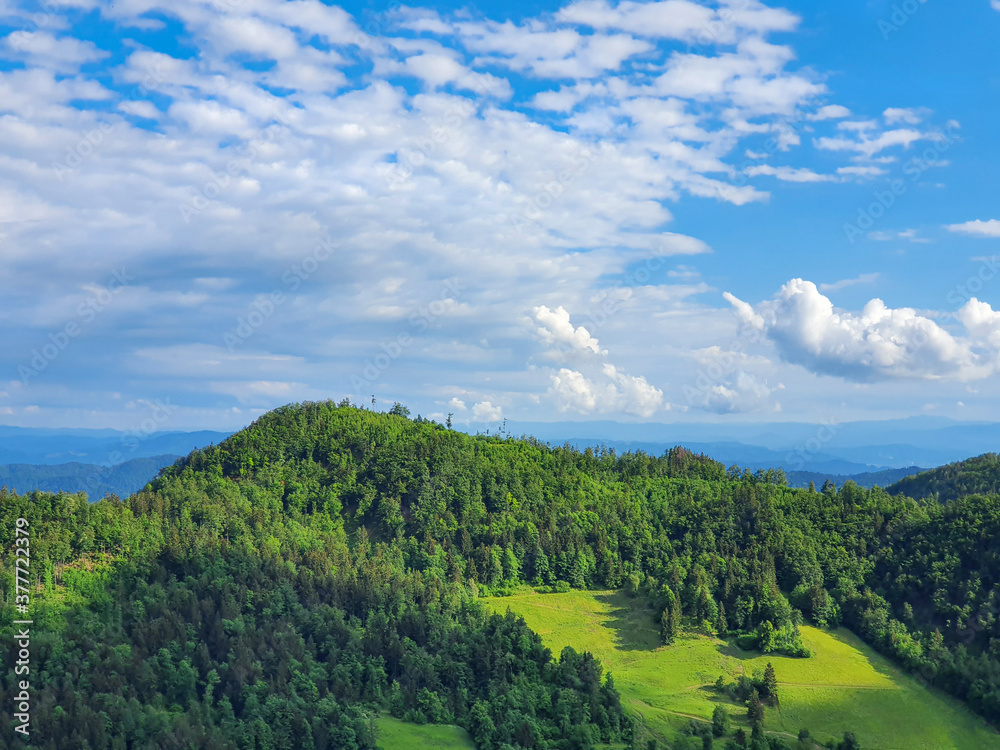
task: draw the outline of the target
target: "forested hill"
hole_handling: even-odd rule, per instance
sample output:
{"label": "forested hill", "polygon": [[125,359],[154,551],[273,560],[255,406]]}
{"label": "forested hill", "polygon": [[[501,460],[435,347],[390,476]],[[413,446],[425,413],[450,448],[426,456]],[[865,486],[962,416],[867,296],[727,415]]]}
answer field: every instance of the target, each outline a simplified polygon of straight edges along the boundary
{"label": "forested hill", "polygon": [[1000,457],[994,453],[988,453],[983,455],[943,466],[907,477],[886,488],[891,494],[902,494],[915,498],[932,498],[942,501],[949,501],[966,495],[977,494],[1000,494]]}
{"label": "forested hill", "polygon": [[[751,639],[765,650],[796,651],[800,616],[823,626],[842,624],[995,722],[1000,722],[1000,622],[998,618],[1000,504],[982,496],[927,504],[849,483],[820,492],[788,488],[779,472],[728,472],[716,462],[677,448],[660,457],[551,448],[530,439],[466,435],[432,422],[324,402],[282,407],[218,445],[194,452],[126,501],[88,504],[80,495],[0,495],[0,541],[12,549],[16,517],[30,520],[37,652],[34,667],[47,687],[33,708],[39,747],[70,747],[45,738],[70,738],[73,748],[375,748],[375,715],[382,709],[413,721],[456,722],[470,731],[479,748],[587,749],[599,742],[632,742],[633,729],[612,682],[591,657],[567,651],[555,659],[520,620],[486,615],[474,599],[519,584],[623,588],[656,601],[673,625],[707,627]],[[3,609],[3,643],[13,644],[10,607]],[[5,592],[13,587],[12,557],[0,569]],[[16,676],[7,668],[0,688],[9,696]],[[0,729],[12,737],[7,714]]]}

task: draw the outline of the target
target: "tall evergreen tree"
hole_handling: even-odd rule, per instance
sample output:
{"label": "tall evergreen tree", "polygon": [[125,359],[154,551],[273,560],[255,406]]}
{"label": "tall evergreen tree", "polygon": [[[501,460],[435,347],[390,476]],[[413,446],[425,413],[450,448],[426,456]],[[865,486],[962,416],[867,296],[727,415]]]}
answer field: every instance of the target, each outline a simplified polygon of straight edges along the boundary
{"label": "tall evergreen tree", "polygon": [[775,671],[772,663],[768,662],[765,668],[763,680],[763,694],[768,704],[774,706],[779,706],[778,684]]}

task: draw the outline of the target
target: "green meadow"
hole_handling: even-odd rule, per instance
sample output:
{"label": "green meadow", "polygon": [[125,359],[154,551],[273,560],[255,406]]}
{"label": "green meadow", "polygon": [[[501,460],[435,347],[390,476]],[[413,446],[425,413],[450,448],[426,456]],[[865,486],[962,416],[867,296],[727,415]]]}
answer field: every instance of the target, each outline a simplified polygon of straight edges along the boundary
{"label": "green meadow", "polygon": [[488,608],[503,614],[508,608],[522,617],[556,655],[566,646],[592,652],[612,674],[625,704],[641,717],[650,732],[670,740],[691,720],[709,721],[716,704],[726,702],[732,717],[745,725],[745,708],[729,703],[712,688],[720,674],[731,682],[736,676],[762,670],[768,661],[773,663],[780,685],[780,708],[767,709],[766,730],[793,739],[801,728],[808,728],[817,742],[842,738],[844,731],[854,731],[865,750],[1000,750],[1000,735],[958,702],[924,686],[862,643],[847,630],[828,631],[803,626],[802,637],[814,655],[806,660],[742,651],[727,641],[699,634],[685,634],[669,647],[661,645],[654,615],[643,599],[633,599],[620,592],[573,592],[562,594],[540,594],[527,590],[514,596],[482,600]]}
{"label": "green meadow", "polygon": [[471,738],[464,729],[451,725],[419,725],[405,722],[383,713],[378,720],[379,735],[378,740],[378,747],[385,750],[474,750],[475,746]]}

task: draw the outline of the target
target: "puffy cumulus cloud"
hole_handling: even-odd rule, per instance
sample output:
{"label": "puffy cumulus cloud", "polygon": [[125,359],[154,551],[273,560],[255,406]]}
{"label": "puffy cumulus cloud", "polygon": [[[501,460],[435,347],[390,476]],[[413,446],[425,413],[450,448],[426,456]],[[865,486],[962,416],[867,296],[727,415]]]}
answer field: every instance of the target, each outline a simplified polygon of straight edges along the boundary
{"label": "puffy cumulus cloud", "polygon": [[911,308],[889,308],[879,299],[871,299],[859,313],[837,310],[812,282],[794,278],[783,286],[774,299],[752,306],[726,292],[725,297],[734,307],[741,323],[760,332],[773,344],[784,361],[800,365],[817,374],[834,376],[857,382],[904,379],[972,381],[987,377],[1000,370],[1000,338],[997,334],[1000,318],[987,304],[971,298],[954,316],[965,327],[964,336],[954,335],[930,318]]}
{"label": "puffy cumulus cloud", "polygon": [[562,348],[571,352],[581,352],[588,351],[594,354],[603,355],[607,354],[607,350],[602,350],[598,340],[591,335],[584,326],[574,328],[571,322],[569,313],[561,306],[553,310],[544,305],[533,308],[532,314],[538,325],[536,332],[543,342],[551,346]]}
{"label": "puffy cumulus cloud", "polygon": [[[610,380],[617,400],[617,409],[629,414],[648,418],[664,407],[663,397],[663,391],[649,384],[644,376],[631,376],[608,362],[602,368],[602,374]],[[665,408],[669,409],[669,403]]]}
{"label": "puffy cumulus cloud", "polygon": [[476,422],[495,422],[503,419],[503,411],[500,406],[496,406],[487,400],[475,404],[472,408],[472,419]]}
{"label": "puffy cumulus cloud", "polygon": [[958,224],[949,225],[945,228],[951,232],[977,237],[982,237],[993,238],[1000,237],[1000,220],[976,220]]}
{"label": "puffy cumulus cloud", "polygon": [[598,340],[583,326],[574,327],[566,310],[561,305],[553,310],[544,305],[533,308],[533,322],[538,323],[535,333],[550,349],[546,355],[559,359],[576,354],[581,371],[564,367],[555,372],[549,371],[550,386],[548,393],[560,411],[575,411],[582,414],[618,412],[643,417],[650,417],[662,408],[669,408],[669,404],[665,404],[663,391],[650,384],[645,377],[632,375],[607,360],[608,351],[601,349]]}
{"label": "puffy cumulus cloud", "polygon": [[561,412],[573,411],[585,415],[593,414],[622,413],[648,418],[664,408],[669,409],[669,404],[664,404],[663,391],[648,383],[644,377],[631,376],[610,364],[604,364],[599,378],[591,379],[579,371],[563,368],[550,375],[551,385],[549,392]]}

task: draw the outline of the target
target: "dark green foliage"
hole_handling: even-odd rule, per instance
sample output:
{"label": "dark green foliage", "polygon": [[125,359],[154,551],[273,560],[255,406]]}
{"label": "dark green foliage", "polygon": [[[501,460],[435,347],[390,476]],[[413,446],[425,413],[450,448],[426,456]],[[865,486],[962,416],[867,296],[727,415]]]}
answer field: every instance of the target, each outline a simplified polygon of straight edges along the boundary
{"label": "dark green foliage", "polygon": [[681,614],[679,599],[673,592],[668,589],[666,591],[666,603],[660,618],[660,627],[661,639],[665,645],[673,642],[679,633]]}
{"label": "dark green foliage", "polygon": [[761,698],[771,706],[779,706],[778,684],[776,674],[774,669],[772,663],[768,662],[765,669],[762,682]]}
{"label": "dark green foliage", "polygon": [[753,728],[756,728],[763,725],[765,714],[764,704],[755,687],[747,701],[747,718]]}
{"label": "dark green foliage", "polygon": [[895,495],[899,494],[918,499],[929,498],[943,502],[974,494],[1000,494],[1000,457],[995,453],[988,453],[983,455],[943,466],[906,477],[887,487],[888,492]]}
{"label": "dark green foliage", "polygon": [[715,737],[721,737],[727,735],[730,730],[730,719],[728,711],[723,705],[717,705],[713,711],[712,720],[712,732]]}
{"label": "dark green foliage", "polygon": [[[998,613],[1000,506],[996,498],[966,497],[946,504],[922,503],[849,483],[815,492],[788,488],[777,473],[740,472],[678,448],[661,457],[551,448],[533,440],[467,435],[427,421],[326,403],[282,407],[219,445],[194,452],[124,503],[112,498],[93,504],[73,495],[0,495],[0,543],[13,547],[13,520],[22,515],[32,520],[32,581],[54,593],[58,583],[74,592],[65,612],[47,612],[50,636],[39,635],[37,665],[51,686],[34,708],[44,738],[63,730],[93,748],[110,746],[109,732],[132,738],[132,748],[178,747],[371,747],[375,711],[386,709],[409,720],[454,721],[468,728],[482,747],[559,747],[626,738],[630,731],[617,697],[591,657],[568,653],[554,661],[519,620],[485,617],[475,602],[477,592],[504,593],[522,581],[557,587],[621,587],[652,600],[678,627],[681,616],[744,636],[775,651],[795,651],[800,613],[824,626],[842,624],[995,722],[1000,720],[1000,620]],[[12,563],[0,559],[0,587],[13,589]],[[0,638],[11,644],[9,606],[0,617]],[[762,685],[746,679],[733,692],[767,694]],[[7,670],[0,686],[9,691],[13,674]]]}

